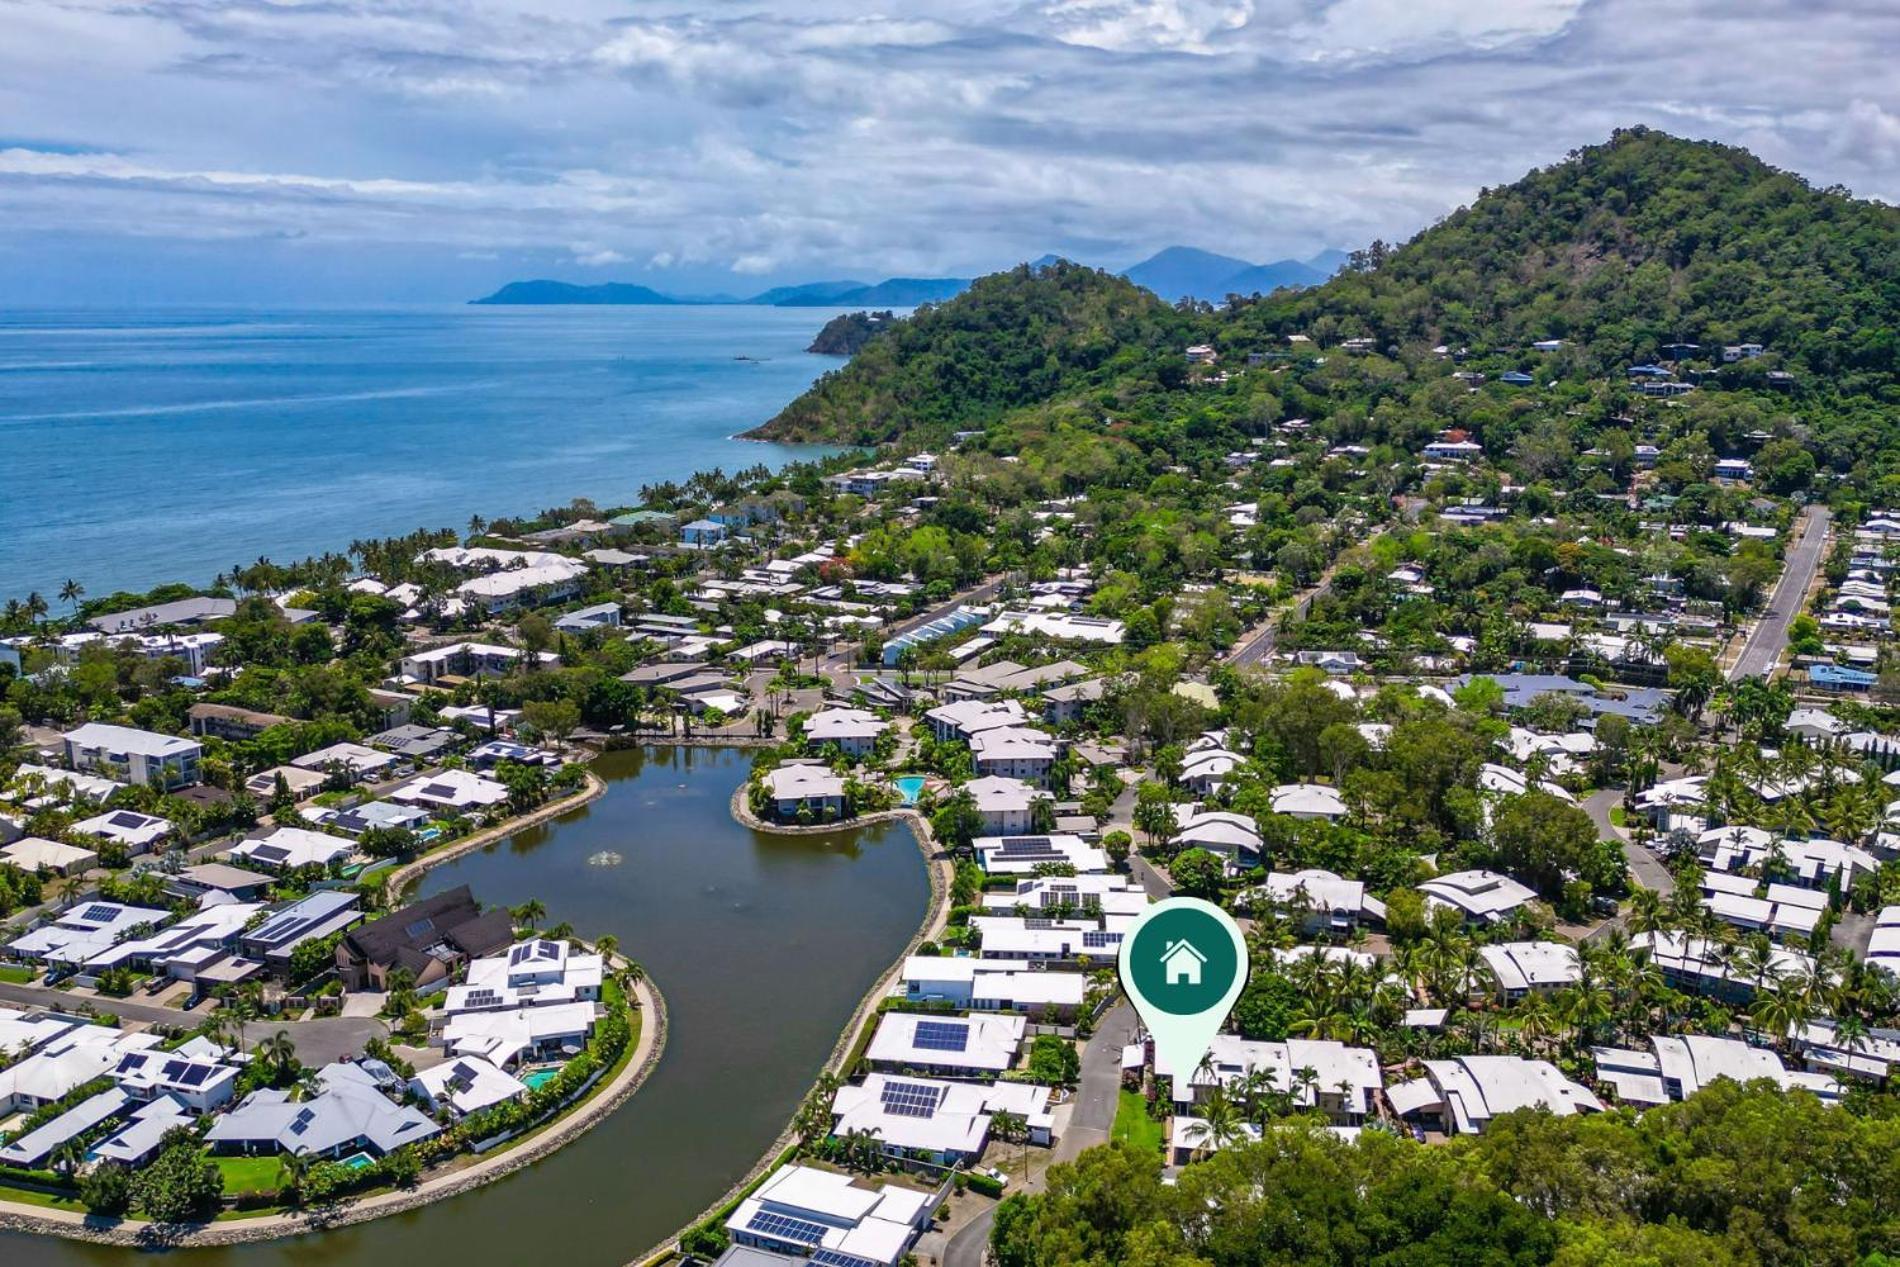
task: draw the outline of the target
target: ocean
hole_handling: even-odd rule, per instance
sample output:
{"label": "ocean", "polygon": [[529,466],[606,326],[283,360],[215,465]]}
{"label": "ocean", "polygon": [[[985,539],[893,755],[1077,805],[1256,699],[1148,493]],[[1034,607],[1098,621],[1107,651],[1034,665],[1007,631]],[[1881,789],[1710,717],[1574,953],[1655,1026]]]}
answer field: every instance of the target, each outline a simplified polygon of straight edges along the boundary
{"label": "ocean", "polygon": [[222,570],[263,557],[285,561],[423,527],[463,529],[471,516],[526,515],[585,496],[604,506],[636,503],[641,485],[715,467],[775,466],[825,450],[740,441],[734,435],[770,417],[838,361],[802,351],[833,311],[742,306],[535,308],[449,306],[365,311],[105,310],[0,313],[0,600],[38,591],[50,602],[69,577],[95,596],[176,581],[207,583]]}

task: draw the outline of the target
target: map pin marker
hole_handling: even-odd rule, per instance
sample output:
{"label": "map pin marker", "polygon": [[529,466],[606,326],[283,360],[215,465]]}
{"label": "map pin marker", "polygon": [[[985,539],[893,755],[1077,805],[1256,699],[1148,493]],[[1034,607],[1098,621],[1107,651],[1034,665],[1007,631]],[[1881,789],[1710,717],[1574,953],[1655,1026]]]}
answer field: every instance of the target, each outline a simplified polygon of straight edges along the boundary
{"label": "map pin marker", "polygon": [[1157,1073],[1164,1069],[1178,1081],[1190,1077],[1202,1061],[1248,979],[1248,954],[1245,939],[1237,923],[1217,906],[1197,898],[1175,897],[1150,906],[1120,947],[1119,968],[1123,989],[1134,1003],[1155,1044]]}

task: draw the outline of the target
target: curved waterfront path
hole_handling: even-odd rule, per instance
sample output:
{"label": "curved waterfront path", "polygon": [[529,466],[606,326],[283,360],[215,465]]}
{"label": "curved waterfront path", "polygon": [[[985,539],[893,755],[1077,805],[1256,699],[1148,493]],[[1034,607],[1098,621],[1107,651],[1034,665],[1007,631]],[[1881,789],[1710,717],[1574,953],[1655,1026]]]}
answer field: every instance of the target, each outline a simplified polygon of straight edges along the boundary
{"label": "curved waterfront path", "polygon": [[[416,886],[422,895],[467,882],[484,901],[518,903],[534,896],[588,938],[614,932],[623,954],[644,963],[665,992],[667,1039],[648,1082],[595,1127],[500,1182],[367,1222],[256,1245],[180,1250],[169,1257],[187,1267],[326,1267],[331,1264],[452,1260],[460,1267],[507,1267],[559,1258],[564,1267],[619,1267],[645,1248],[662,1242],[753,1171],[853,1022],[854,1012],[877,994],[931,906],[928,873],[908,824],[889,822],[810,838],[755,833],[732,819],[729,797],[747,776],[750,754],[723,748],[662,748],[607,754],[594,764],[608,791],[594,802],[434,867]],[[81,1263],[130,1267],[134,1250],[16,1234],[0,1236],[0,1258],[10,1267]],[[589,865],[591,855],[619,854],[619,865]]]}

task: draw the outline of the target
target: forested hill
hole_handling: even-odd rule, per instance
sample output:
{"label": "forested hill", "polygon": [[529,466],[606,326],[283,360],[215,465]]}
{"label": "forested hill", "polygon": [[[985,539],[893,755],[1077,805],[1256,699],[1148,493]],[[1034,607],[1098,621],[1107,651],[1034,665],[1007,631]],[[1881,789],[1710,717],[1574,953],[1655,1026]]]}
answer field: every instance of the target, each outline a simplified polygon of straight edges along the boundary
{"label": "forested hill", "polygon": [[[1082,392],[1118,413],[1183,414],[1198,407],[1180,392],[1183,347],[1211,341],[1224,368],[1243,369],[1248,354],[1286,355],[1289,335],[1306,334],[1321,354],[1350,337],[1374,339],[1375,356],[1334,357],[1304,389],[1233,384],[1225,393],[1276,395],[1240,406],[1253,415],[1280,408],[1331,421],[1334,437],[1408,444],[1455,420],[1508,448],[1537,400],[1468,395],[1432,347],[1469,348],[1468,367],[1491,375],[1522,369],[1559,388],[1541,401],[1585,441],[1597,423],[1642,410],[1622,376],[1625,367],[1657,359],[1666,343],[1700,344],[1682,369],[1707,386],[1677,422],[1709,432],[1713,443],[1760,427],[1799,435],[1823,466],[1900,485],[1900,429],[1892,420],[1900,339],[1900,210],[1808,184],[1735,148],[1633,128],[1481,197],[1396,249],[1375,245],[1323,286],[1211,307],[1172,309],[1123,281],[1071,265],[984,277],[966,294],[899,324],[847,367],[827,377],[754,435],[858,443],[888,442],[917,428],[919,443],[1032,406],[1079,402]],[[1719,363],[1723,344],[1765,344],[1765,355],[1737,366]],[[1202,411],[1221,406],[1202,383],[1193,399]],[[1538,355],[1531,343],[1561,338],[1558,354]]]}
{"label": "forested hill", "polygon": [[1396,250],[1362,252],[1353,268],[1323,287],[1248,304],[1226,333],[1237,341],[1264,334],[1306,333],[1322,344],[1354,336],[1371,336],[1384,345],[1444,343],[1491,349],[1562,337],[1584,349],[1592,371],[1609,372],[1654,355],[1662,344],[1683,340],[1708,348],[1745,341],[1764,344],[1792,367],[1818,374],[1892,374],[1900,347],[1900,209],[1813,187],[1737,148],[1633,128],[1478,199]]}
{"label": "forested hill", "polygon": [[1176,366],[1200,319],[1175,309],[1125,279],[1064,261],[1037,268],[1026,265],[978,280],[966,293],[941,305],[926,307],[867,344],[848,366],[828,374],[778,416],[750,434],[761,439],[820,439],[853,444],[882,444],[917,429],[932,437],[984,425],[1019,407],[1041,403],[1159,365]]}

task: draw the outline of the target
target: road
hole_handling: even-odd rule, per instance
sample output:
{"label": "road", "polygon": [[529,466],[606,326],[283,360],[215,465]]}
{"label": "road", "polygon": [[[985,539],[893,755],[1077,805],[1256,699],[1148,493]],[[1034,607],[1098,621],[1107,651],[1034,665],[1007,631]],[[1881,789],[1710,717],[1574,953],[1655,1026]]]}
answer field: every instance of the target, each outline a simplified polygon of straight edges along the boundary
{"label": "road", "polygon": [[1637,882],[1667,898],[1676,888],[1673,876],[1656,856],[1643,846],[1633,843],[1627,833],[1610,818],[1610,809],[1622,803],[1623,793],[1620,789],[1606,788],[1595,792],[1583,802],[1583,806],[1595,823],[1602,838],[1620,842],[1631,872]]}
{"label": "road", "polygon": [[0,1001],[45,1008],[70,1014],[89,1004],[98,1012],[114,1014],[124,1020],[149,1024],[161,1024],[189,1028],[201,1022],[212,1009],[206,1006],[192,1013],[169,1007],[103,996],[80,995],[42,986],[7,983],[0,983]]}
{"label": "road", "polygon": [[1296,596],[1289,606],[1275,611],[1256,629],[1242,636],[1242,640],[1223,657],[1228,663],[1236,665],[1250,665],[1260,663],[1271,655],[1275,647],[1282,619],[1303,619],[1314,599],[1326,590],[1332,578],[1336,563],[1324,571],[1315,585]]}
{"label": "road", "polygon": [[[245,1024],[241,1038],[247,1049],[281,1031],[288,1033],[303,1063],[317,1067],[361,1053],[368,1038],[386,1036],[387,1028],[380,1020],[364,1017],[333,1017],[299,1021],[261,1020]],[[43,986],[0,983],[0,1001],[74,1014],[89,1003],[97,1012],[112,1014],[127,1022],[185,1028],[196,1027],[217,1009],[215,1004],[205,1003],[191,1011],[124,999],[76,994]]]}
{"label": "road", "polygon": [[1747,677],[1766,677],[1774,670],[1788,642],[1788,626],[1799,610],[1822,559],[1828,535],[1829,509],[1819,506],[1806,507],[1796,525],[1794,539],[1787,552],[1785,566],[1765,610],[1728,675],[1730,682]]}
{"label": "road", "polygon": [[[1051,1163],[1074,1160],[1085,1149],[1109,1143],[1119,1100],[1122,1049],[1134,1040],[1138,1022],[1132,1006],[1122,1000],[1110,1008],[1083,1049],[1080,1078],[1067,1128],[1056,1142]],[[993,1220],[993,1209],[974,1218],[951,1239],[944,1250],[943,1267],[983,1267]]]}

